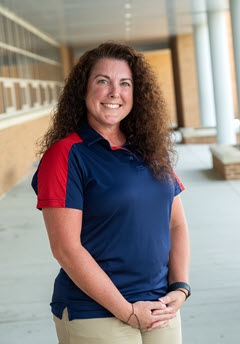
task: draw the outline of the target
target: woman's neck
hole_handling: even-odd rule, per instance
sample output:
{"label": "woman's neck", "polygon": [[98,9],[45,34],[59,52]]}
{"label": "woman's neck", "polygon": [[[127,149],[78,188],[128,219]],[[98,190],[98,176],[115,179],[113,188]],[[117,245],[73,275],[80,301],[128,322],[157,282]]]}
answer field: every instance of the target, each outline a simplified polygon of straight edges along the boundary
{"label": "woman's neck", "polygon": [[108,140],[111,146],[123,146],[126,142],[126,138],[124,134],[120,129],[120,126],[114,126],[110,127],[106,126],[107,127],[93,125],[92,123],[89,123],[95,131],[96,130],[104,139]]}
{"label": "woman's neck", "polygon": [[111,146],[119,146],[119,147],[124,145],[126,141],[126,138],[124,134],[119,130],[115,132],[113,131],[102,131],[98,133],[107,140],[108,140]]}

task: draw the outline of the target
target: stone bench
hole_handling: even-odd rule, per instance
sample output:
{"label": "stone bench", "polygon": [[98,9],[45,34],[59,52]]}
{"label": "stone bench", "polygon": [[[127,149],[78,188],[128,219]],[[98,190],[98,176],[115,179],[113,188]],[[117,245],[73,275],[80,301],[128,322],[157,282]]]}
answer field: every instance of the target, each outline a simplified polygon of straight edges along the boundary
{"label": "stone bench", "polygon": [[213,165],[213,169],[217,172],[226,180],[239,180],[240,178],[240,145],[233,146],[229,145],[217,145],[215,146],[211,146],[210,149],[212,156]]}

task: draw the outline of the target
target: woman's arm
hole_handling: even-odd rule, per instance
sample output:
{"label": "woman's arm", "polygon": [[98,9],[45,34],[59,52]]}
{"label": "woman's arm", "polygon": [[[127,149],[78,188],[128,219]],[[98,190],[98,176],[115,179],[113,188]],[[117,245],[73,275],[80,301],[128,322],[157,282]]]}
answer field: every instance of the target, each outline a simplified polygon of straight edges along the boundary
{"label": "woman's arm", "polygon": [[[189,276],[190,250],[188,230],[188,227],[183,208],[180,196],[176,196],[173,201],[171,217],[170,225],[171,243],[171,248],[169,260],[169,285],[176,282],[183,282],[188,283]],[[168,293],[167,295],[159,299],[160,302],[166,305],[168,310],[169,314],[176,314],[176,313],[182,305],[186,299],[186,296],[181,291],[177,290]],[[148,328],[150,329],[158,327],[161,322],[157,322]],[[158,309],[153,313],[159,314]],[[183,291],[187,293],[187,290],[183,289]],[[164,323],[167,324],[168,322]]]}
{"label": "woman's arm", "polygon": [[[107,309],[119,319],[126,321],[132,312],[132,306],[122,295],[112,282],[108,276],[101,268],[85,248],[81,245],[80,238],[82,223],[82,211],[76,209],[64,208],[43,208],[43,215],[49,238],[51,248],[53,255],[72,280],[80,289],[97,302]],[[169,319],[173,316],[167,314],[163,316],[166,306],[157,302],[138,302],[134,304],[135,312],[138,316],[142,327],[146,327],[163,318]],[[139,327],[136,319],[133,315],[129,321],[130,326]],[[154,315],[150,310],[155,309],[163,310],[160,315]]]}
{"label": "woman's arm", "polygon": [[172,207],[172,211],[170,224],[171,244],[171,248],[169,262],[169,285],[175,282],[184,282],[188,283],[189,275],[190,251],[188,228],[187,222],[185,216],[184,211],[181,200],[179,195],[174,198],[174,201]]}

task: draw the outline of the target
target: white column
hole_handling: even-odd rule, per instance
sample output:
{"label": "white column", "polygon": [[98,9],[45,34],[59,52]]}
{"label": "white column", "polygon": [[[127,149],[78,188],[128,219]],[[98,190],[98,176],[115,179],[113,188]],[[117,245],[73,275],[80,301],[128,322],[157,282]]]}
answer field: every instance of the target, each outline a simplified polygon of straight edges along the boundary
{"label": "white column", "polygon": [[198,87],[200,108],[201,118],[201,123],[203,127],[215,127],[216,125],[214,94],[213,86],[212,73],[211,59],[209,41],[209,37],[208,30],[206,13],[193,13],[193,26],[194,38],[196,61],[197,72],[198,82]]}
{"label": "white column", "polygon": [[238,105],[238,109],[239,119],[240,117],[240,39],[239,35],[240,31],[240,1],[238,0],[231,0],[229,1],[231,17],[232,31],[233,40],[234,54],[235,63],[236,79],[237,85]]}
{"label": "white column", "polygon": [[214,89],[215,106],[216,110],[217,132],[217,144],[236,144],[236,137],[234,123],[234,108],[232,92],[232,84],[230,66],[228,35],[227,31],[226,22],[225,10],[221,5],[221,1],[210,0],[207,5],[207,14],[209,30],[210,46],[212,65]]}

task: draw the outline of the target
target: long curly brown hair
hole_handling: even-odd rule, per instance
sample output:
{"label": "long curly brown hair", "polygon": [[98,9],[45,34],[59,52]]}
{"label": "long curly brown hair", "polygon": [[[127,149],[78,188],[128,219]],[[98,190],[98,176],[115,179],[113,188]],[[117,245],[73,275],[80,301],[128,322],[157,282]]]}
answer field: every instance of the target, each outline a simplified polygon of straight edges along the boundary
{"label": "long curly brown hair", "polygon": [[133,107],[129,115],[121,121],[120,127],[127,139],[132,145],[144,158],[146,163],[150,168],[157,179],[171,178],[172,174],[172,165],[176,154],[172,140],[170,121],[166,109],[166,105],[157,80],[155,74],[143,55],[131,47],[121,43],[113,42],[106,42],[93,49],[88,51],[83,54],[68,76],[56,107],[53,114],[52,120],[52,124],[39,143],[39,155],[43,154],[53,143],[65,137],[78,129],[86,118],[87,111],[84,99],[86,93],[88,80],[93,66],[101,59],[105,58],[123,60],[127,62],[131,69],[134,83],[133,98]]}

